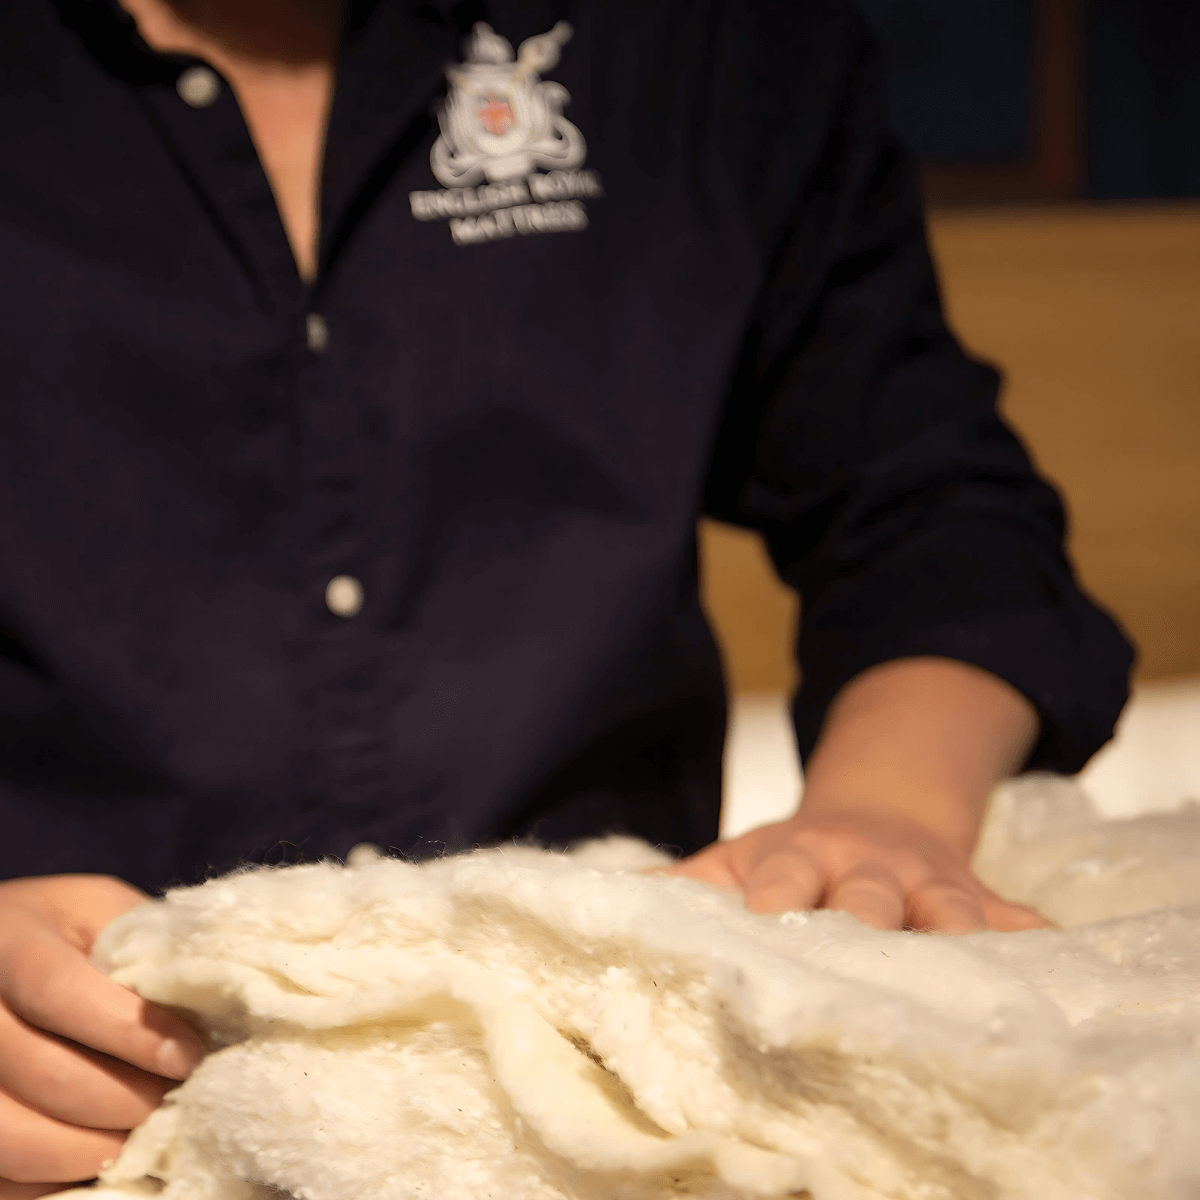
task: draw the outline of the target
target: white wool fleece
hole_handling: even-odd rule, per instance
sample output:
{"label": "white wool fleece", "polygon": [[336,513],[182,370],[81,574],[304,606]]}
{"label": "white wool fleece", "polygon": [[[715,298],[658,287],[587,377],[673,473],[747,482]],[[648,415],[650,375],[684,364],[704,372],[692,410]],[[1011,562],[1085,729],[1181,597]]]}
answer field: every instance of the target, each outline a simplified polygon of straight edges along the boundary
{"label": "white wool fleece", "polygon": [[[1200,1193],[1200,960],[1200,903],[1197,813],[1173,816],[1175,839],[1150,837],[1175,888],[1158,910],[1086,924],[1087,899],[1112,918],[1113,894],[1139,835],[1139,821],[1102,823],[1056,784],[1035,781],[1007,803],[985,846],[991,876],[1020,875],[1019,858],[1053,814],[1075,813],[1046,834],[1061,850],[1057,873],[1043,853],[1033,881],[1084,921],[1072,930],[948,937],[871,931],[841,913],[752,916],[732,897],[690,880],[636,874],[657,856],[641,844],[613,841],[566,856],[513,847],[415,865],[360,852],[349,863],[252,870],[179,891],[116,919],[101,935],[96,961],[118,981],[194,1017],[216,1049],[141,1128],[92,1192],[92,1200],[277,1200],[280,1191],[304,1200],[648,1200],[689,1195],[714,1200],[810,1196],[815,1200],[1194,1200]],[[1089,857],[1071,858],[1081,837]]]}

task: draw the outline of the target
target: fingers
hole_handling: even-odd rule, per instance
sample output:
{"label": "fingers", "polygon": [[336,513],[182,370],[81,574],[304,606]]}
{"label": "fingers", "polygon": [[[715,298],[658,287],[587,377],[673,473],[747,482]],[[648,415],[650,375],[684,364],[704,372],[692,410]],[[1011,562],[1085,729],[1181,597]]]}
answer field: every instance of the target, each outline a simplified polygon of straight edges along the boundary
{"label": "fingers", "polygon": [[1007,901],[989,892],[984,898],[983,903],[987,929],[1004,932],[1016,932],[1048,928],[1056,928],[1054,924],[1033,908]]}
{"label": "fingers", "polygon": [[51,928],[31,931],[8,949],[0,960],[0,1000],[29,1025],[65,1037],[132,1065],[148,1073],[177,1080],[185,1078],[205,1053],[196,1032],[181,1018],[147,1002],[93,969],[81,951],[61,939]]}
{"label": "fingers", "polygon": [[35,1200],[39,1197],[61,1190],[66,1186],[74,1186],[57,1183],[46,1183],[34,1184],[18,1183],[0,1178],[0,1200]]}
{"label": "fingers", "polygon": [[742,891],[745,904],[750,911],[762,913],[807,910],[816,906],[824,889],[824,876],[817,862],[802,848],[790,847],[757,860],[746,853],[743,845],[734,841],[716,843],[670,868],[668,873],[696,878],[722,888]]}
{"label": "fingers", "polygon": [[[48,1195],[53,1192],[61,1192],[65,1184],[57,1183],[14,1183],[10,1180],[0,1180],[0,1200],[37,1200],[37,1196]],[[65,1185],[71,1188],[71,1183]]]}
{"label": "fingers", "polygon": [[880,930],[900,930],[905,924],[905,895],[899,879],[886,867],[870,863],[860,863],[844,874],[828,896],[824,907],[847,912],[863,923]]}
{"label": "fingers", "polygon": [[126,1130],[147,1117],[170,1085],[159,1074],[183,1078],[203,1053],[197,1033],[178,1017],[145,1002],[96,971],[87,960],[96,932],[112,917],[144,901],[140,893],[116,880],[72,876],[8,881],[0,885],[0,1200],[31,1200],[91,1178],[121,1150]]}
{"label": "fingers", "polygon": [[0,1005],[0,1087],[16,1099],[46,1115],[67,1123],[105,1129],[126,1130],[143,1121],[160,1102],[171,1083],[116,1060],[84,1049],[34,1028]]}
{"label": "fingers", "polygon": [[743,886],[746,908],[755,913],[775,913],[811,909],[817,906],[826,887],[826,876],[820,865],[810,854],[800,847],[790,847],[785,850],[768,855],[756,863],[748,873]]}
{"label": "fingers", "polygon": [[732,843],[718,842],[663,870],[668,874],[684,876],[697,879],[723,889],[740,889],[741,882],[731,861],[730,850]]}
{"label": "fingers", "polygon": [[87,1129],[61,1122],[27,1108],[5,1092],[0,1092],[0,1177],[16,1184],[63,1184],[94,1177],[105,1163],[115,1159],[126,1137],[123,1132]]}
{"label": "fingers", "polygon": [[863,923],[881,930],[907,929],[948,934],[966,934],[985,930],[1014,931],[1042,928],[1050,924],[1030,907],[1008,903],[987,890],[963,863],[944,850],[931,849],[928,837],[913,844],[899,839],[891,829],[880,829],[878,838],[864,837],[860,830],[815,831],[807,828],[798,837],[793,822],[764,827],[732,841],[714,844],[669,869],[671,874],[687,875],[726,889],[741,889],[747,909],[761,914],[824,907],[849,913]]}
{"label": "fingers", "polygon": [[909,896],[907,920],[908,927],[917,930],[948,934],[964,934],[982,931],[988,926],[982,901],[977,894],[952,882],[934,881],[914,890]]}

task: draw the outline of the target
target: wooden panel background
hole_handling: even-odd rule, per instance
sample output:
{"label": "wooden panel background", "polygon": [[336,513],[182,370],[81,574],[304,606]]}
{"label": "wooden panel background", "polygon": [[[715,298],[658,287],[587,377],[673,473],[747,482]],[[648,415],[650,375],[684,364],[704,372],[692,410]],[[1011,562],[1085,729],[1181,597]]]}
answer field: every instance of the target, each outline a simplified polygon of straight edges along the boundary
{"label": "wooden panel background", "polygon": [[[1140,680],[1200,676],[1200,205],[1135,208],[1068,207],[945,212],[933,216],[931,230],[951,320],[971,349],[1001,366],[1008,377],[1002,405],[1045,471],[1065,493],[1072,522],[1071,547],[1083,582],[1125,625],[1141,649]],[[774,578],[755,537],[705,522],[701,530],[704,598],[725,654],[731,690],[742,693],[789,690],[795,684],[790,649],[797,602]]]}

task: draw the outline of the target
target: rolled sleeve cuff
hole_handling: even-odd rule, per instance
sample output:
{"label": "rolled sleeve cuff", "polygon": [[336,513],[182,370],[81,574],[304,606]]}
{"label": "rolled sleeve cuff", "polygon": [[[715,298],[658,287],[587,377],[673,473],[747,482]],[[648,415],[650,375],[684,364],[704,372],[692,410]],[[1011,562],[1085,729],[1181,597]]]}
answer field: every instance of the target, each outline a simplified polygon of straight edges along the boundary
{"label": "rolled sleeve cuff", "polygon": [[1110,737],[1126,698],[1133,651],[1114,621],[1081,592],[1061,557],[1014,530],[990,529],[982,533],[965,525],[916,539],[869,570],[831,584],[806,600],[798,650],[803,680],[793,708],[800,754],[807,762],[835,696],[851,679],[873,666],[896,659],[931,656],[957,660],[980,667],[1012,685],[1034,705],[1041,719],[1040,735],[1025,768],[1075,773]]}

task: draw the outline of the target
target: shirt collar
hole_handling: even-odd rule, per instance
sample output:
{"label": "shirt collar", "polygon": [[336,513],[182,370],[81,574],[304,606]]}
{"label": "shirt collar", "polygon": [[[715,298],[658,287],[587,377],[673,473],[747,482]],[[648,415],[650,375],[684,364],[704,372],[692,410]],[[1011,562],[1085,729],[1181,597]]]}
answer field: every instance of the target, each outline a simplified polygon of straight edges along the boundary
{"label": "shirt collar", "polygon": [[[152,49],[141,36],[134,19],[117,0],[53,0],[64,26],[73,29],[92,52],[109,70],[133,82],[171,82],[183,67],[196,61],[194,57],[182,54],[162,54]],[[475,20],[484,19],[484,5],[478,0],[349,0],[347,39],[366,24],[374,10],[381,5],[402,11],[407,16],[457,30],[464,35]]]}

